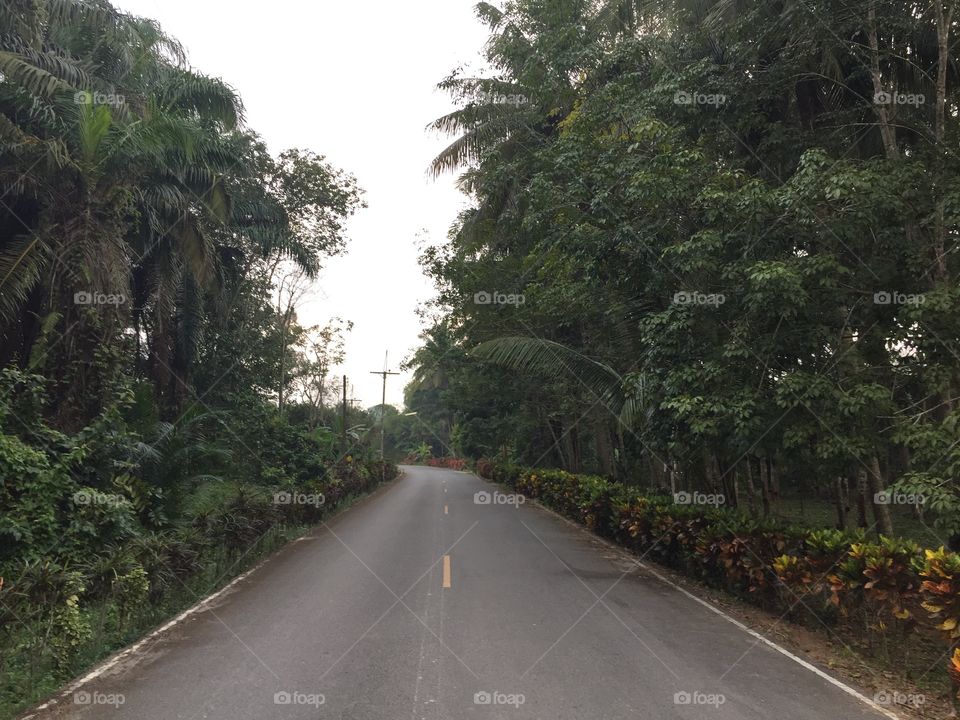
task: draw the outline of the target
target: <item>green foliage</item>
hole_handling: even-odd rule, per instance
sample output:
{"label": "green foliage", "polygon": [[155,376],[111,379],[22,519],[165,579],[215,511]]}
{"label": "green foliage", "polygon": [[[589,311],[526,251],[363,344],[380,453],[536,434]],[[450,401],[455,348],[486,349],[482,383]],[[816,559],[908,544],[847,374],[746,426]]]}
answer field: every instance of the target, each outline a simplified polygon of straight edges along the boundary
{"label": "green foliage", "polygon": [[[373,461],[370,414],[354,409],[342,447],[327,388],[301,383],[308,373],[324,379],[342,359],[346,322],[319,329],[298,326],[295,305],[278,308],[286,283],[316,279],[325,259],[346,250],[346,220],[365,204],[355,179],[309,149],[290,149],[272,157],[263,141],[244,124],[242,101],[226,84],[192,69],[181,46],[153,21],[128,15],[104,1],[30,0],[0,10],[0,380],[0,716],[14,714],[105,655],[135,638],[304,526],[396,475],[394,466]],[[274,496],[282,491],[325,499],[316,505],[278,504]]]}
{"label": "green foliage", "polygon": [[[156,624],[171,607],[212,589],[245,560],[272,548],[289,530],[320,521],[336,508],[397,475],[395,466],[372,461],[373,449],[360,438],[343,460],[331,429],[292,423],[264,401],[248,395],[230,426],[223,425],[224,414],[213,410],[187,412],[174,423],[158,422],[154,404],[120,387],[113,402],[74,434],[54,430],[47,419],[49,381],[8,367],[0,376],[0,526],[0,599],[3,613],[4,683],[0,683],[0,708],[15,708],[72,676],[90,662]],[[246,454],[255,437],[263,445],[255,463]],[[313,499],[307,503],[277,501],[278,493]]]}
{"label": "green foliage", "polygon": [[[10,560],[0,564],[0,595],[3,625],[0,640],[5,648],[5,682],[0,685],[0,708],[20,707],[43,684],[65,681],[83,667],[83,658],[95,658],[125,643],[151,627],[174,607],[195,602],[197,596],[210,592],[299,528],[318,522],[353,499],[396,477],[396,465],[351,461],[330,467],[323,479],[294,486],[239,485],[213,481],[200,485],[184,503],[185,513],[178,523],[156,533],[143,529],[115,543],[94,533],[67,537],[76,523],[59,530],[66,542],[46,550],[46,559]],[[300,499],[317,498],[315,505],[277,499],[295,492]],[[27,689],[14,685],[23,676]]]}
{"label": "green foliage", "polygon": [[[623,479],[660,492],[677,482],[724,495],[741,509],[771,516],[785,495],[837,509],[837,526],[861,526],[889,535],[900,514],[872,500],[884,489],[926,500],[911,519],[960,549],[960,458],[957,259],[956,185],[960,170],[957,113],[937,111],[960,103],[960,73],[940,64],[958,30],[950,24],[947,42],[935,34],[937,4],[918,11],[898,3],[874,2],[875,17],[821,1],[798,6],[764,3],[646,4],[518,1],[477,10],[490,32],[485,55],[495,73],[478,79],[454,73],[440,83],[459,106],[432,126],[455,137],[433,163],[434,172],[456,170],[470,199],[445,244],[425,249],[421,261],[439,291],[421,347],[410,361],[416,374],[406,400],[443,444],[473,458],[515,453],[522,462]],[[913,105],[883,101],[892,90],[925,98]],[[524,94],[524,103],[496,103],[497,94]],[[863,501],[867,517],[852,516]]]}
{"label": "green foliage", "polygon": [[411,454],[417,462],[425,462],[434,456],[430,447],[426,442],[422,442],[412,450]]}

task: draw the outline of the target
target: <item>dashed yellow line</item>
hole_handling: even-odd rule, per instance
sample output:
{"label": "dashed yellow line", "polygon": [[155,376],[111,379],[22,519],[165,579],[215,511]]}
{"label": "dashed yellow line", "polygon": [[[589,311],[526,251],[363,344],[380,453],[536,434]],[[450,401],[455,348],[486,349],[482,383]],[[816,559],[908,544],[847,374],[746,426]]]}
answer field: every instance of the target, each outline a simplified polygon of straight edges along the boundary
{"label": "dashed yellow line", "polygon": [[443,575],[442,588],[451,588],[451,570],[450,555],[443,555]]}
{"label": "dashed yellow line", "polygon": [[444,505],[444,514],[447,515],[448,513],[448,505]]}

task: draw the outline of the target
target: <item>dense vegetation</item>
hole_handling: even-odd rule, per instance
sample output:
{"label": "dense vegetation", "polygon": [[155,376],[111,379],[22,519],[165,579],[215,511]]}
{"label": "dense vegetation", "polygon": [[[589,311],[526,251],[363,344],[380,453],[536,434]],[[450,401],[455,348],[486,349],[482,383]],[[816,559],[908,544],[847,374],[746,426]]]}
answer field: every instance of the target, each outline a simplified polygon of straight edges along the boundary
{"label": "dense vegetation", "polygon": [[332,403],[336,387],[329,374],[343,358],[343,338],[350,324],[336,319],[319,329],[297,323],[296,304],[325,259],[345,249],[344,222],[363,202],[355,180],[310,151],[292,149],[273,157],[259,137],[244,125],[242,102],[231,88],[190,68],[181,47],[152,21],[121,14],[104,0],[14,0],[0,4],[0,716],[5,716],[61,684],[107,652],[218,587],[261,554],[392,474],[392,468],[381,467],[367,433],[377,418],[352,408],[343,428]]}
{"label": "dense vegetation", "polygon": [[810,523],[910,534],[928,545],[959,544],[960,315],[956,253],[960,207],[956,1],[738,2],[727,0],[660,2],[516,1],[500,9],[481,2],[477,12],[490,28],[487,78],[453,73],[440,84],[459,100],[459,109],[433,123],[455,139],[433,164],[436,173],[461,168],[460,185],[473,201],[451,231],[450,243],[432,248],[422,257],[440,292],[421,346],[411,363],[417,373],[406,402],[435,433],[434,452],[475,457],[509,454],[525,464],[591,472],[671,492],[698,490],[723,495],[727,504],[760,514],[811,514]]}

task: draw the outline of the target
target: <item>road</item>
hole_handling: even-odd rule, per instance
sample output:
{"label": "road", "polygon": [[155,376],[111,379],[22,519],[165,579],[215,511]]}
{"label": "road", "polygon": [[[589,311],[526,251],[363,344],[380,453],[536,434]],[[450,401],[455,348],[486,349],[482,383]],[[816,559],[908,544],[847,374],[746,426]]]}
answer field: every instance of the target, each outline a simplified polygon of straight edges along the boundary
{"label": "road", "polygon": [[497,488],[467,473],[407,466],[404,477],[281,551],[204,609],[185,619],[36,717],[131,720],[316,720],[321,717],[356,720],[436,719],[651,720],[811,720],[879,718],[883,715],[663,582],[625,564],[624,559],[563,520],[530,504],[476,504],[475,494]]}

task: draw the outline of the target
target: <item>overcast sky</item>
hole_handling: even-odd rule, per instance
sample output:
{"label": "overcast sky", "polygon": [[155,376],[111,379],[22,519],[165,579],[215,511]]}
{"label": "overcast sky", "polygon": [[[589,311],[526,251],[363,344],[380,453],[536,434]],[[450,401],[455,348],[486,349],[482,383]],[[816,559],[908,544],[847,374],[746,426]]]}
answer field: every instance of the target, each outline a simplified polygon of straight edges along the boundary
{"label": "overcast sky", "polygon": [[[196,70],[221,78],[237,90],[245,103],[248,126],[262,135],[275,155],[289,146],[311,149],[356,176],[369,206],[349,222],[349,254],[330,260],[300,313],[301,325],[321,324],[335,315],[354,321],[344,369],[364,407],[380,403],[380,378],[368,373],[382,368],[386,350],[393,370],[417,346],[420,323],[414,310],[434,292],[417,264],[418,241],[441,242],[464,202],[449,174],[435,181],[425,173],[429,162],[451,140],[424,130],[430,121],[454,108],[447,96],[433,88],[457,65],[477,69],[487,32],[472,12],[476,0],[352,1],[271,0],[267,3],[219,0],[113,0],[124,11],[157,19],[165,30],[183,43]],[[407,374],[387,380],[387,402],[400,405]]]}

